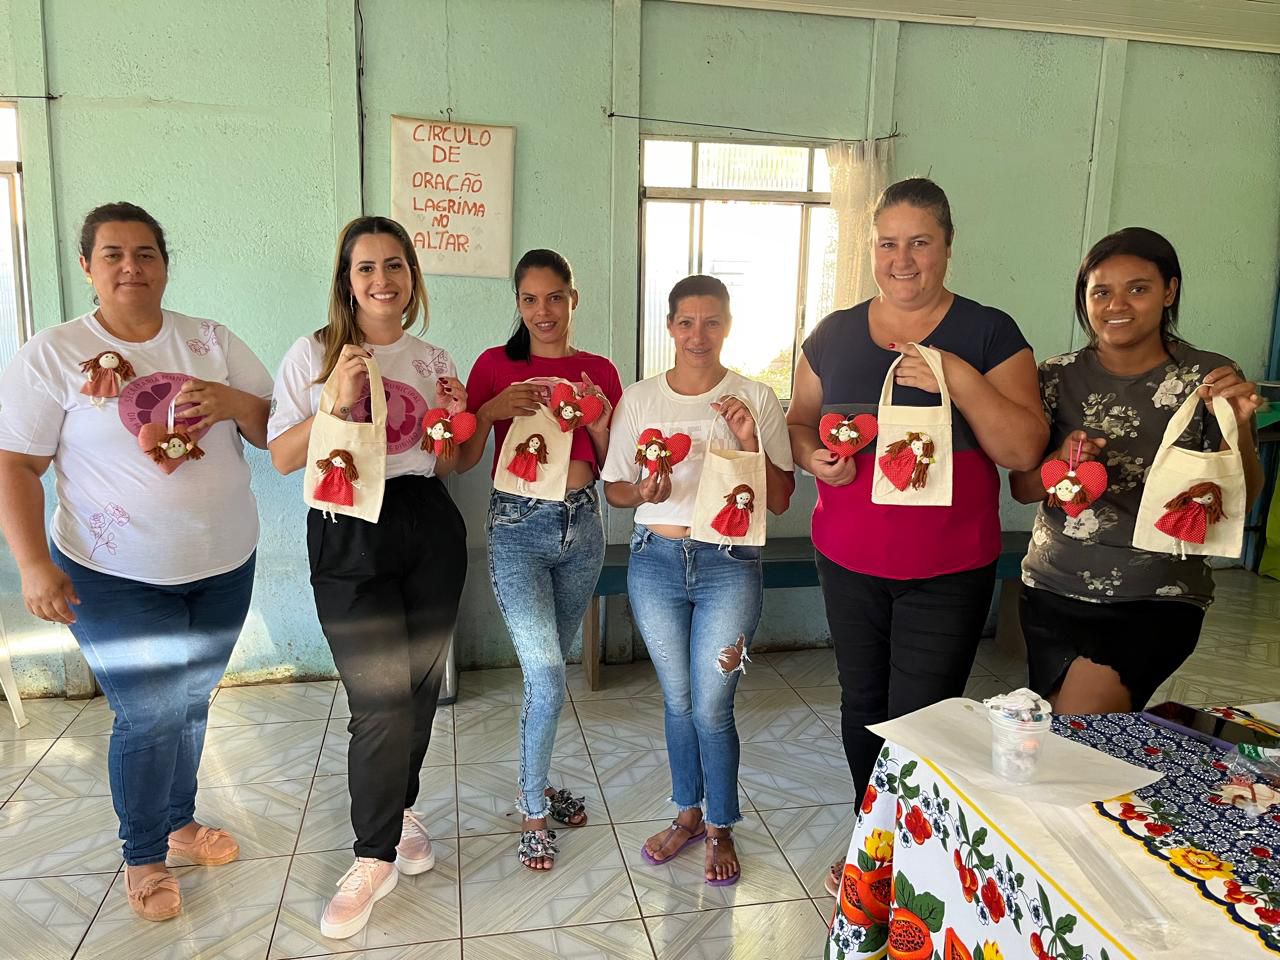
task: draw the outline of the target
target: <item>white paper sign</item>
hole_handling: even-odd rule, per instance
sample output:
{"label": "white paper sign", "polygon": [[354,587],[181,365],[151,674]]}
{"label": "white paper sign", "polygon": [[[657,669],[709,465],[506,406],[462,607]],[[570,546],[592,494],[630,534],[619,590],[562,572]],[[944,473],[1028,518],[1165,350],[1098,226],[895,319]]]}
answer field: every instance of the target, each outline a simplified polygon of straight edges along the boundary
{"label": "white paper sign", "polygon": [[507,277],[511,267],[514,146],[514,128],[393,116],[391,135],[391,215],[406,228],[418,253],[424,274],[488,277]]}

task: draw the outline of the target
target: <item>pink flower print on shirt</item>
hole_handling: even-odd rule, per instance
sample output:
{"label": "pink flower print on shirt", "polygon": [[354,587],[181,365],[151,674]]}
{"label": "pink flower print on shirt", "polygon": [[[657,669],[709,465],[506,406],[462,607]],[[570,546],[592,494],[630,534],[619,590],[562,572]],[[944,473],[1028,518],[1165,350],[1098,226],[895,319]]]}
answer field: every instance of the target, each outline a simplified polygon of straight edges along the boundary
{"label": "pink flower print on shirt", "polygon": [[212,348],[218,346],[215,324],[209,321],[202,321],[200,327],[200,337],[186,340],[186,345],[191,352],[198,356],[206,356]]}
{"label": "pink flower print on shirt", "polygon": [[95,541],[89,555],[90,561],[99,548],[104,549],[114,557],[119,547],[115,539],[115,528],[128,525],[131,518],[124,508],[112,501],[105,505],[103,512],[93,514],[89,519],[90,530]]}

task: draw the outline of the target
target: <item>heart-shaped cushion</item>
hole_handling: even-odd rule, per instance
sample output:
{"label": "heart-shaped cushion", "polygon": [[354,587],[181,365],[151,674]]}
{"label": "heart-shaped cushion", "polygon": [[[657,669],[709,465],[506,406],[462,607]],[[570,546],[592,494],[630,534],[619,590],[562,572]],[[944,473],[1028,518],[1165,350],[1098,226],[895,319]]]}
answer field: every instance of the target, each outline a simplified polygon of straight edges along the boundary
{"label": "heart-shaped cushion", "polygon": [[917,458],[910,446],[906,446],[895,454],[891,455],[886,453],[879,458],[879,465],[882,472],[895,488],[901,491],[905,490],[909,484],[915,467]]}
{"label": "heart-shaped cushion", "polygon": [[[142,425],[138,434],[139,447],[146,454],[167,474],[171,474],[189,459],[196,459],[200,457],[191,457],[189,453],[173,459],[164,453],[157,457],[153,453],[157,447],[165,442],[171,435],[165,424],[152,422]],[[187,434],[175,431],[174,435],[182,437],[192,449],[198,449]]]}
{"label": "heart-shaped cushion", "polygon": [[[868,414],[859,414],[851,418],[835,413],[829,413],[822,417],[819,424],[819,437],[824,446],[842,458],[851,457],[874,440],[878,432],[878,423],[874,415]],[[837,430],[847,424],[851,429],[854,435],[847,440],[840,440],[835,435]]]}
{"label": "heart-shaped cushion", "polygon": [[[563,432],[568,432],[579,427],[587,426],[599,418],[604,412],[603,403],[598,395],[589,393],[580,397],[569,383],[560,383],[553,389],[548,406]],[[580,415],[565,419],[561,414],[562,404],[573,404],[579,409]]]}
{"label": "heart-shaped cushion", "polygon": [[1083,503],[1071,502],[1071,498],[1060,499],[1061,508],[1071,517],[1076,517],[1091,506],[1108,488],[1108,478],[1105,466],[1101,463],[1093,460],[1081,462],[1075,467],[1074,475],[1068,462],[1056,459],[1043,463],[1041,470],[1042,483],[1047,492],[1051,493],[1060,482],[1067,479],[1074,479],[1082,489],[1085,498]]}
{"label": "heart-shaped cushion", "polygon": [[[667,450],[668,455],[665,459],[669,467],[673,467],[687,457],[691,449],[692,443],[691,438],[687,434],[679,433],[674,434],[670,437],[665,437],[660,430],[653,428],[646,428],[637,439],[637,450],[642,451],[651,444],[656,443]],[[644,458],[644,463],[650,475],[657,472],[659,461]]]}

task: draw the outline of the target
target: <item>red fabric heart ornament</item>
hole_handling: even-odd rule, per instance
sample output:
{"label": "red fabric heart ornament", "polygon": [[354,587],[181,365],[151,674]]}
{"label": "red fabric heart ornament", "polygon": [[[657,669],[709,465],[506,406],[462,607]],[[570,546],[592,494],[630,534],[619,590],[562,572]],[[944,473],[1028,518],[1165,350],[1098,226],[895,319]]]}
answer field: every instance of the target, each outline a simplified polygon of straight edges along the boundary
{"label": "red fabric heart ornament", "polygon": [[[842,458],[849,458],[873,441],[878,433],[878,423],[874,415],[868,414],[859,414],[851,418],[835,413],[829,413],[822,417],[819,424],[819,437],[824,446]],[[842,440],[840,435],[842,427],[848,432],[848,436]]]}
{"label": "red fabric heart ornament", "polygon": [[464,411],[452,414],[445,408],[433,408],[424,415],[421,449],[430,450],[440,459],[450,459],[456,451],[456,445],[467,441],[475,434],[477,427],[477,418],[472,414]]}
{"label": "red fabric heart ornament", "polygon": [[1086,461],[1078,463],[1073,470],[1068,462],[1055,458],[1043,464],[1041,470],[1042,483],[1049,496],[1048,504],[1051,508],[1060,506],[1070,517],[1077,517],[1105,492],[1108,486],[1108,477],[1104,465],[1097,461]]}
{"label": "red fabric heart ornament", "polygon": [[553,389],[548,406],[563,432],[586,426],[598,419],[604,412],[603,403],[598,395],[590,394],[579,396],[569,383],[560,383]]}
{"label": "red fabric heart ornament", "polygon": [[138,438],[140,449],[145,453],[167,474],[171,474],[187,460],[198,460],[204,456],[204,451],[200,449],[196,441],[185,431],[178,429],[169,431],[163,423],[146,423],[139,429]]}
{"label": "red fabric heart ornament", "polygon": [[897,453],[892,455],[887,453],[879,458],[879,465],[883,474],[895,488],[901,491],[905,490],[910,483],[917,459],[910,446],[906,446]]}
{"label": "red fabric heart ornament", "polygon": [[[666,438],[657,428],[646,428],[637,439],[635,463],[646,467],[650,476],[659,471],[669,475],[672,468],[690,453],[692,442],[688,434],[678,433]],[[658,454],[654,459],[648,455],[652,452]]]}

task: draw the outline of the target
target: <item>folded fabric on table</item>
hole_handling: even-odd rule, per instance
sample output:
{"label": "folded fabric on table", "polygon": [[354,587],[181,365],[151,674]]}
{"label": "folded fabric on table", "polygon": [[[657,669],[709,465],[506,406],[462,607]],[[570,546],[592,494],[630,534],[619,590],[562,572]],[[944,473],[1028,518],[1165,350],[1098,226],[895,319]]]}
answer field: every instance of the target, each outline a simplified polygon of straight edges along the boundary
{"label": "folded fabric on table", "polygon": [[978,788],[1022,799],[1064,807],[1073,807],[1105,800],[1140,789],[1160,780],[1164,774],[1114,758],[1085,745],[1046,733],[1034,779],[1028,784],[1010,784],[991,771],[991,725],[986,707],[974,701],[955,697],[902,717],[867,728],[873,733],[924,757]]}

